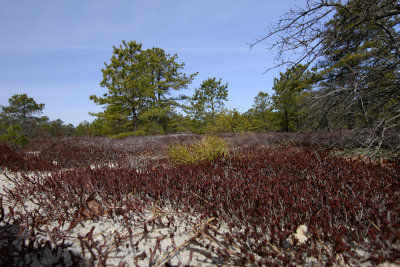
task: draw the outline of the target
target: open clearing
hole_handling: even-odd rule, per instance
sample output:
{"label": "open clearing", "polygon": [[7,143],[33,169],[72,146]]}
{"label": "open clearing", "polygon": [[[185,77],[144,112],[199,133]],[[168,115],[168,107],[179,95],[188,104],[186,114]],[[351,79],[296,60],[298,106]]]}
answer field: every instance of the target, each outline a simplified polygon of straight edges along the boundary
{"label": "open clearing", "polygon": [[69,266],[227,266],[296,265],[309,266],[332,265],[365,266],[382,264],[386,266],[399,264],[400,252],[400,163],[395,161],[385,164],[335,157],[330,150],[351,145],[339,136],[298,135],[270,133],[221,136],[230,146],[230,154],[213,160],[187,165],[172,164],[165,156],[168,147],[174,144],[188,145],[201,137],[192,135],[140,137],[115,140],[104,138],[82,138],[36,141],[23,150],[3,146],[1,159],[2,173],[0,177],[2,202],[0,253],[0,261],[8,266],[48,265]]}

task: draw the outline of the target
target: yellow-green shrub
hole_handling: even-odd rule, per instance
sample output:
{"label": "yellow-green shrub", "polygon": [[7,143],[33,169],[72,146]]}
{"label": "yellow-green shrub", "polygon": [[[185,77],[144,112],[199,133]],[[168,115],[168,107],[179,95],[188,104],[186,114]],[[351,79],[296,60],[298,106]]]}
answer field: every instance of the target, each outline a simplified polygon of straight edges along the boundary
{"label": "yellow-green shrub", "polygon": [[168,156],[171,162],[179,164],[195,164],[204,161],[213,159],[220,155],[227,155],[229,151],[227,142],[221,138],[214,136],[204,136],[203,138],[190,145],[174,145],[168,148]]}

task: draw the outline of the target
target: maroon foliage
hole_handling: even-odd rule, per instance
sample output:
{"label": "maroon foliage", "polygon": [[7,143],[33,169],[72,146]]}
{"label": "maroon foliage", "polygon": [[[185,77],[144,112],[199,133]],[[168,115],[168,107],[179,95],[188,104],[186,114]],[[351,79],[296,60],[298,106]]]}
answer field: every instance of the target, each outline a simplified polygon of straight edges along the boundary
{"label": "maroon foliage", "polygon": [[[138,245],[129,226],[130,214],[139,213],[156,202],[159,207],[167,206],[206,218],[214,218],[190,242],[204,248],[203,254],[210,259],[217,257],[222,262],[238,265],[250,264],[269,265],[304,264],[311,256],[322,264],[339,263],[355,264],[368,260],[374,263],[399,261],[400,227],[400,165],[396,163],[386,166],[331,157],[327,151],[317,149],[313,146],[274,145],[258,137],[254,140],[244,135],[241,146],[238,137],[231,137],[231,143],[237,142],[235,153],[228,157],[220,157],[215,160],[195,165],[168,165],[166,160],[161,158],[146,159],[147,163],[138,169],[123,157],[135,160],[145,157],[146,153],[137,140],[109,141],[97,144],[89,143],[82,145],[83,140],[54,144],[42,149],[36,157],[42,161],[44,166],[55,170],[50,173],[21,174],[14,179],[15,187],[4,195],[8,201],[23,205],[29,198],[42,208],[23,212],[9,212],[8,219],[16,221],[33,229],[40,229],[46,220],[57,221],[60,226],[69,223],[71,230],[82,221],[105,217],[123,216],[127,226],[127,234],[114,233],[115,246],[119,246],[128,239],[132,248]],[[101,244],[95,243],[90,231],[86,236],[80,236],[82,255],[90,258],[91,263],[106,264],[109,254]],[[157,155],[156,151],[162,151],[166,145],[179,141],[180,136],[165,139],[166,143],[161,144],[162,137],[153,137],[153,144],[146,143],[151,139],[141,141],[149,146],[148,155]],[[142,224],[143,233],[137,238],[145,238],[156,225],[174,225],[173,217],[168,217],[168,222],[163,222],[155,218]],[[308,240],[300,245],[292,236],[299,225],[306,225],[308,229]],[[153,261],[161,243],[158,238],[156,246],[135,257],[136,261],[146,257]],[[19,162],[19,153],[2,148],[9,157]],[[58,241],[63,238],[63,233],[53,229],[51,236]],[[200,242],[206,237],[219,247],[213,247]],[[129,142],[135,143],[141,149],[139,153],[129,146]],[[366,251],[368,258],[358,255],[359,250]],[[117,166],[107,166],[108,162],[119,162]],[[182,142],[189,142],[188,137],[182,137]],[[174,241],[174,234],[167,237]],[[99,164],[95,168],[89,164]]]}

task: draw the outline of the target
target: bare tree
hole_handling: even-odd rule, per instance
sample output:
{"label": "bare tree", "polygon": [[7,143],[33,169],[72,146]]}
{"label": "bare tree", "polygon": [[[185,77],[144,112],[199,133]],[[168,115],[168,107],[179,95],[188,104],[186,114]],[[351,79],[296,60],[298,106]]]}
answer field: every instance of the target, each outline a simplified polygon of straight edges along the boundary
{"label": "bare tree", "polygon": [[356,128],[364,133],[361,141],[364,146],[379,149],[386,141],[390,131],[400,129],[400,73],[400,2],[393,0],[308,0],[303,8],[297,7],[284,14],[278,22],[270,27],[266,35],[251,44],[251,47],[272,40],[271,48],[277,50],[277,63],[274,67],[285,65],[296,65],[303,64],[317,71],[312,97],[308,103],[308,110],[312,112],[314,127],[342,128]]}
{"label": "bare tree", "polygon": [[[289,64],[299,64],[305,61],[310,64],[316,60],[331,48],[330,40],[340,40],[344,41],[352,38],[351,32],[358,27],[366,23],[380,27],[385,31],[388,42],[387,44],[394,52],[398,59],[400,59],[400,39],[398,33],[386,23],[385,19],[390,18],[394,18],[398,20],[400,13],[400,5],[398,1],[394,0],[350,0],[346,1],[336,0],[307,0],[305,7],[297,7],[284,14],[276,24],[269,27],[267,34],[249,45],[251,48],[258,44],[274,38],[270,48],[278,50],[277,60],[281,61],[277,66]],[[325,24],[330,21],[337,12],[344,12],[348,15],[338,26],[337,31],[341,31],[351,33],[338,36],[335,31],[327,29]]]}

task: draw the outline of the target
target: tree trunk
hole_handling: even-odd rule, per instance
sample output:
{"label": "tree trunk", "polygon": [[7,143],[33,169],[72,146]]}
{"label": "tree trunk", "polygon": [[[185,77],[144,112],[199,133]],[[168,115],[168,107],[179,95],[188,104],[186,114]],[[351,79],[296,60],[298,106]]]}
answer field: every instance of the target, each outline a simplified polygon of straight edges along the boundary
{"label": "tree trunk", "polygon": [[286,110],[284,110],[284,128],[285,132],[289,132],[289,124],[288,119],[289,121],[288,115],[288,111]]}
{"label": "tree trunk", "polygon": [[133,127],[133,131],[137,131],[137,113],[135,108],[132,108],[132,113]]}

